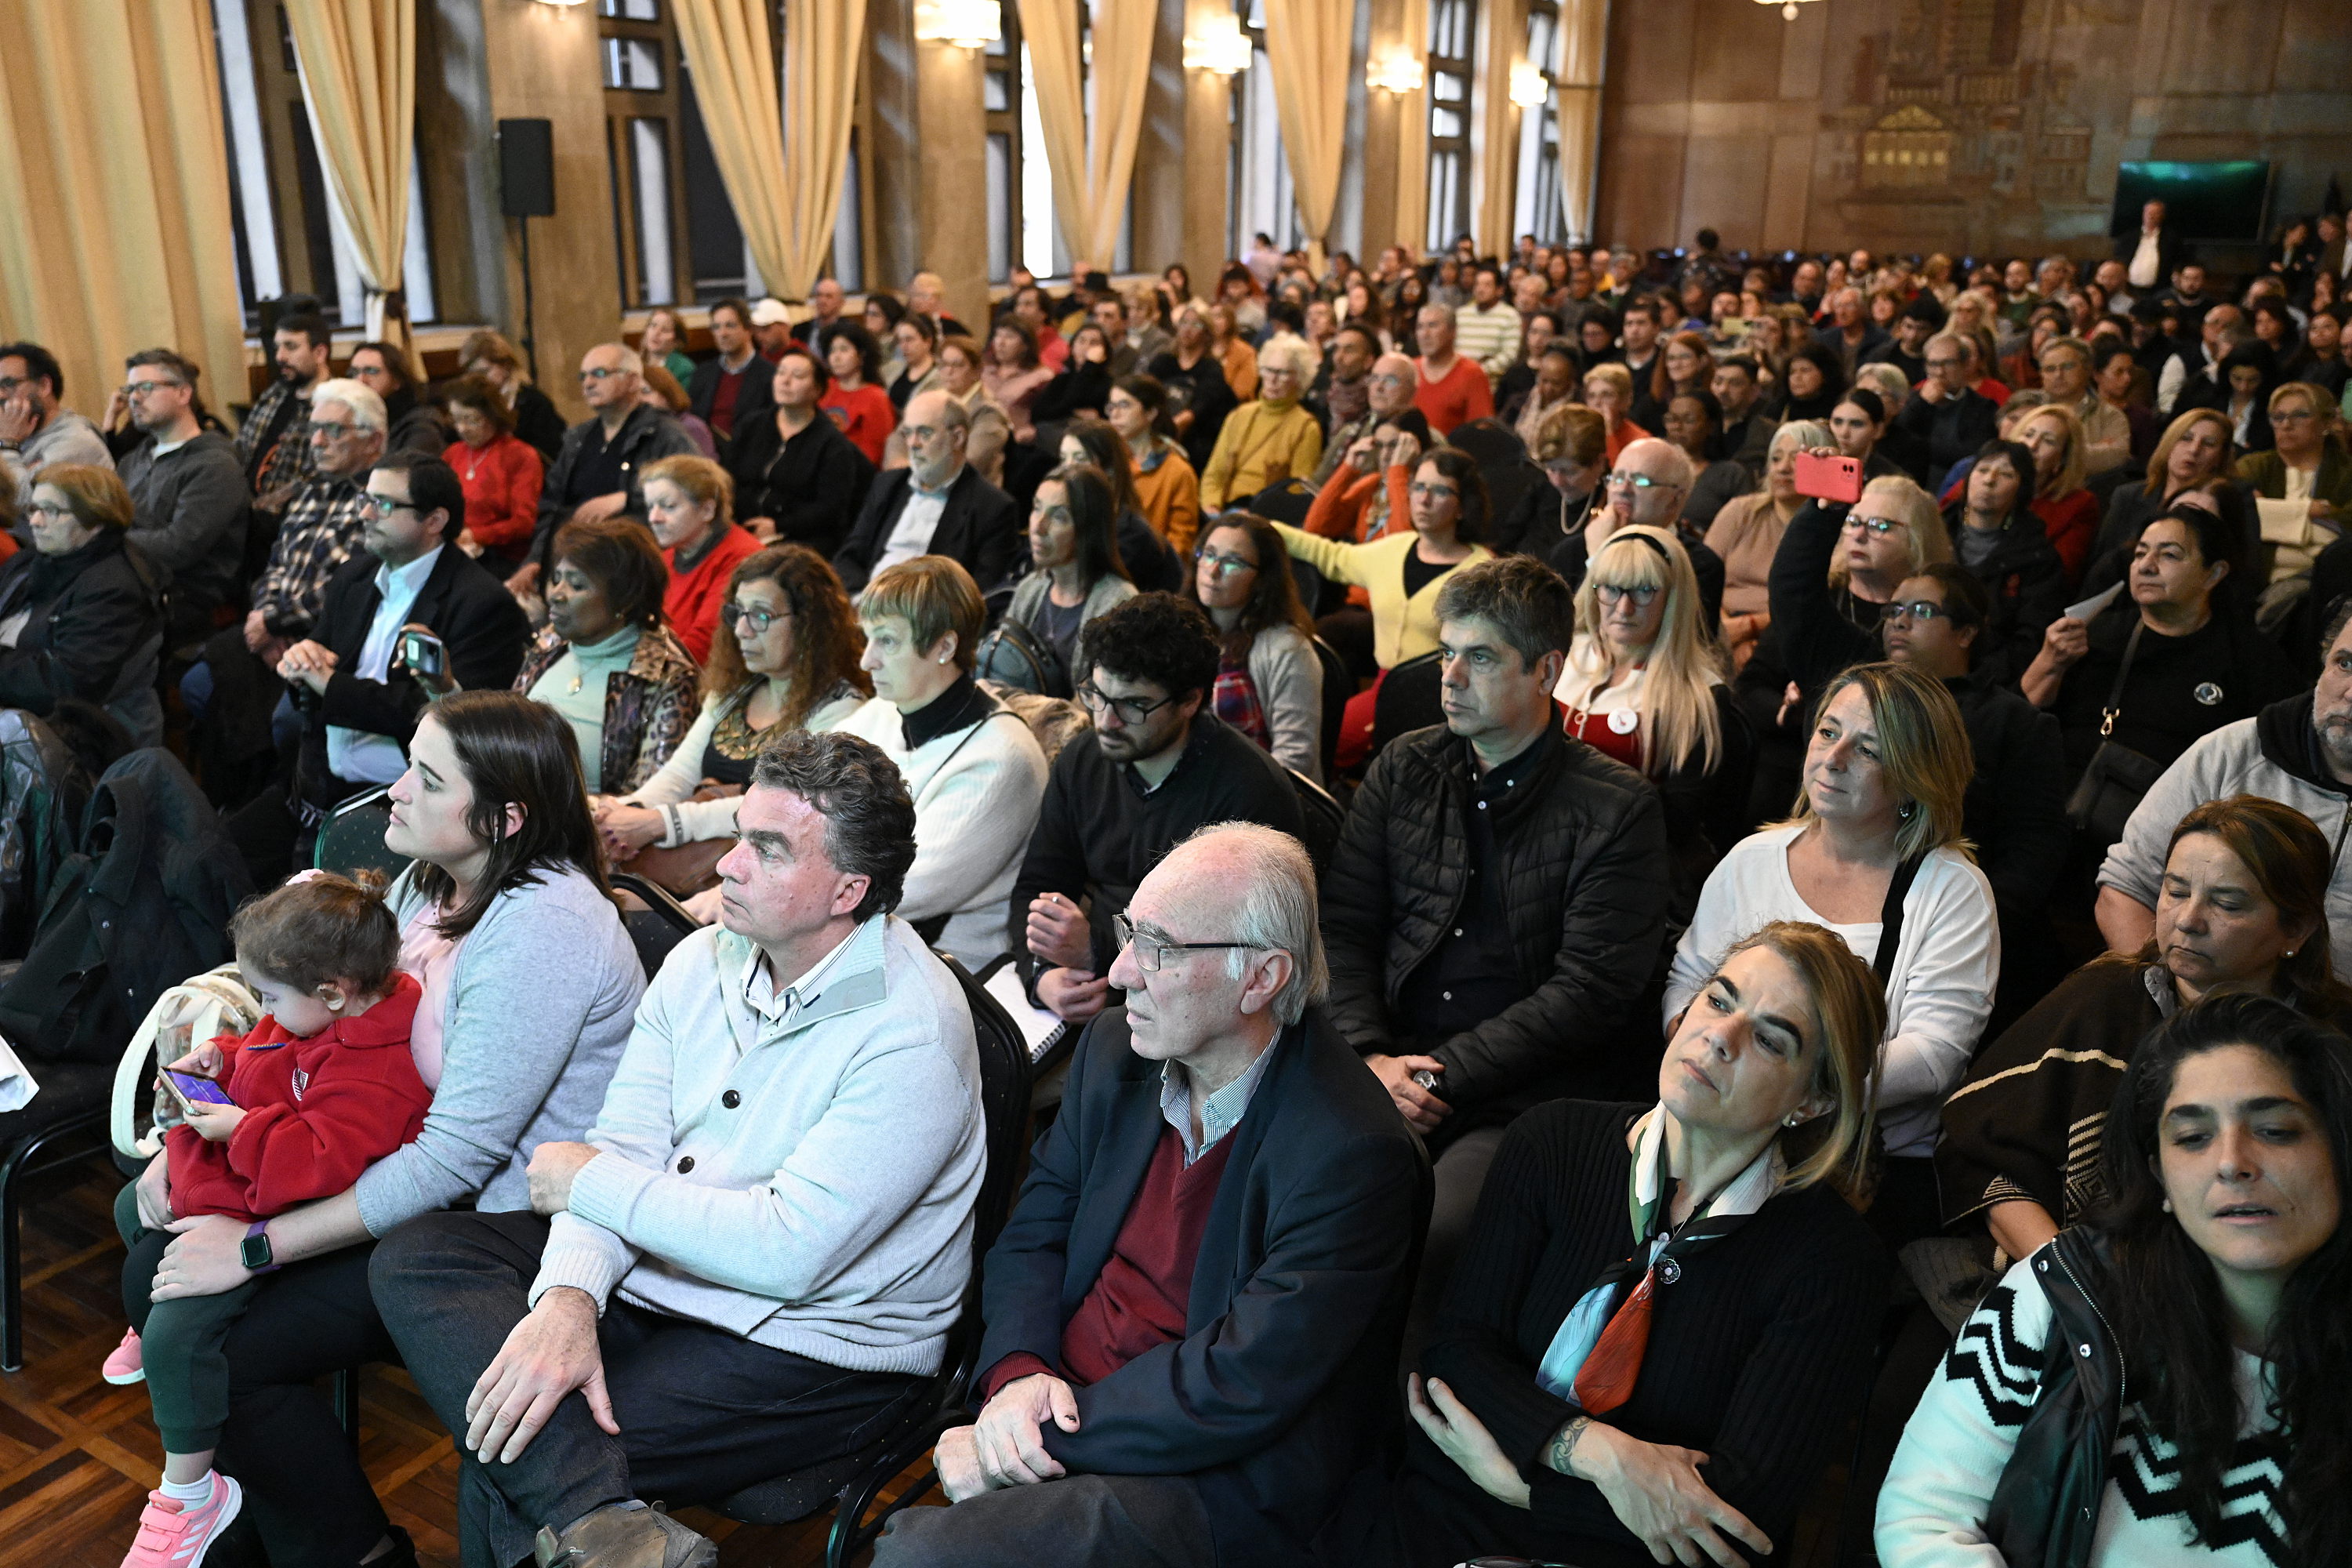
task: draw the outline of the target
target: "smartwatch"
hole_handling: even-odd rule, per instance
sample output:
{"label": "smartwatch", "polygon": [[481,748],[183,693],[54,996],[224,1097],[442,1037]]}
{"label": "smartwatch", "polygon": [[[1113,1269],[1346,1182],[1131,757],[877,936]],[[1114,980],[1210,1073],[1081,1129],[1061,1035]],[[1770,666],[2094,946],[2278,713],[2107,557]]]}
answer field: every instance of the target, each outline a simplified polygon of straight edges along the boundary
{"label": "smartwatch", "polygon": [[273,1272],[280,1267],[274,1259],[271,1244],[266,1231],[267,1220],[255,1222],[249,1226],[241,1244],[241,1261],[248,1270],[257,1273]]}

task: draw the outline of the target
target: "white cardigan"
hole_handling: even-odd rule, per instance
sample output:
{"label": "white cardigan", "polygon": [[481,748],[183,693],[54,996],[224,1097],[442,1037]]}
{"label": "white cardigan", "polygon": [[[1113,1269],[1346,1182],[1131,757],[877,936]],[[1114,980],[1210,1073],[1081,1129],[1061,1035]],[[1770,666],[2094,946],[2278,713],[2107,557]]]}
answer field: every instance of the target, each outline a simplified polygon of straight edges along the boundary
{"label": "white cardigan", "polygon": [[1008,900],[1038,815],[1049,772],[1047,760],[1026,723],[1006,710],[931,739],[910,752],[906,747],[902,716],[895,705],[877,697],[855,711],[837,728],[872,742],[899,766],[917,812],[917,848],[897,915],[918,925],[946,914],[948,924],[932,945],[951,954],[975,972],[1005,950],[1009,924]]}
{"label": "white cardigan", "polygon": [[[1902,935],[1887,989],[1888,1031],[1880,1054],[1879,1119],[1889,1154],[1931,1156],[1940,1131],[1940,1105],[1964,1076],[1990,1013],[2000,968],[2000,936],[1990,884],[1971,860],[1958,851],[1941,847],[1925,858],[1905,900]],[[1786,848],[1802,829],[1793,826],[1759,831],[1733,847],[1706,879],[1692,921],[1676,947],[1665,991],[1664,1016],[1669,1021],[1689,1003],[1732,945],[1774,920],[1807,921],[1834,931],[1865,964],[1875,961],[1881,923],[1839,924],[1829,921],[1804,902],[1789,876]]]}
{"label": "white cardigan", "polygon": [[[661,808],[666,828],[657,844],[663,847],[735,836],[740,795],[697,803],[690,798],[702,784],[704,758],[720,715],[733,697],[730,694],[705,698],[698,717],[664,765],[637,791],[619,798],[619,804]],[[868,700],[850,693],[819,705],[809,715],[803,728],[812,733],[837,729]]]}

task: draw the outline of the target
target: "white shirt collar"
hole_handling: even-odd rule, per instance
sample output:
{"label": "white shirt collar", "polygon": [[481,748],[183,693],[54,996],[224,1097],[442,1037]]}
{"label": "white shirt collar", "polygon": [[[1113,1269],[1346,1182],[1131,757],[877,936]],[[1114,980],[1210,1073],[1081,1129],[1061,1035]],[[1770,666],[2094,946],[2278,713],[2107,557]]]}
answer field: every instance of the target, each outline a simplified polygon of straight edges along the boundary
{"label": "white shirt collar", "polygon": [[391,598],[394,585],[397,584],[412,600],[432,570],[435,563],[446,545],[436,545],[434,549],[404,565],[397,568],[381,563],[374,580],[380,595],[387,599]]}
{"label": "white shirt collar", "polygon": [[772,1021],[787,1021],[820,995],[842,956],[865,928],[862,921],[793,983],[777,991],[771,960],[763,949],[745,971],[744,997],[750,1007]]}

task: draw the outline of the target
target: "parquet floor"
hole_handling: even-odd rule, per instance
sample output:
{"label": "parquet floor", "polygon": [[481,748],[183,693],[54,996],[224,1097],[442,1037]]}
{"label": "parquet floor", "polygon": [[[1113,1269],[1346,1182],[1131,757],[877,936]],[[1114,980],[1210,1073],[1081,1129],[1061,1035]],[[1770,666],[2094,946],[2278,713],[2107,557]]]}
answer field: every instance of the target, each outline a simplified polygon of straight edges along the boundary
{"label": "parquet floor", "polygon": [[[23,1213],[26,1364],[21,1373],[0,1375],[0,1568],[120,1568],[147,1493],[160,1471],[161,1453],[143,1388],[109,1386],[99,1369],[124,1329],[119,1283],[121,1249],[111,1223],[111,1205],[120,1180],[101,1155],[28,1183]],[[403,1372],[372,1367],[362,1379],[361,1442],[367,1470],[391,1515],[415,1538],[421,1562],[436,1568],[457,1568],[455,1493],[459,1468],[450,1438]],[[681,1516],[720,1542],[721,1568],[810,1568],[822,1563],[830,1511],[793,1527],[742,1526],[692,1510]]]}

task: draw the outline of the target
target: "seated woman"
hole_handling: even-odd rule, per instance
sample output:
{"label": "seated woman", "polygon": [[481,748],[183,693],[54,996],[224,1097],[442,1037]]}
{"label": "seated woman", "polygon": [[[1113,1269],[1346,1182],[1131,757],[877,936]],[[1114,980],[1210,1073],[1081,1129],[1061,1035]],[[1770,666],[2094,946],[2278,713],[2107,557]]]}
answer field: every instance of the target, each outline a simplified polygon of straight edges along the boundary
{"label": "seated woman", "polygon": [[1831,410],[1827,424],[1836,447],[1843,455],[1861,462],[1865,479],[1908,476],[1901,466],[1879,449],[1886,432],[1888,419],[1882,396],[1873,390],[1855,386],[1841,394]]}
{"label": "seated woman", "polygon": [[468,376],[455,381],[444,395],[456,440],[442,455],[461,480],[465,495],[465,526],[455,542],[502,577],[520,563],[534,533],[544,465],[538,452],[514,435],[513,414],[498,390],[480,378]]}
{"label": "seated woman", "polygon": [[[873,384],[884,388],[887,395],[907,366],[898,350],[896,329],[908,314],[906,305],[893,294],[875,289],[866,293],[860,314],[862,325],[877,346],[882,357],[879,375]],[[894,419],[898,405],[893,402]]]}
{"label": "seated woman", "polygon": [[649,523],[670,574],[662,606],[670,628],[697,665],[707,659],[718,626],[719,607],[735,568],[761,548],[760,541],[732,521],[733,480],[715,461],[690,455],[677,455],[648,464],[640,477]]}
{"label": "seated woman", "polygon": [[1839,502],[1811,500],[1790,523],[1774,560],[1769,584],[1774,658],[1801,691],[1799,709],[1803,715],[1817,711],[1816,697],[1830,679],[1853,662],[1875,658],[1882,618],[1899,584],[1929,563],[1949,559],[1951,551],[1931,496],[1906,477],[1870,479],[1852,508]]}
{"label": "seated woman", "polygon": [[1579,379],[1580,359],[1572,344],[1565,339],[1554,337],[1533,358],[1531,381],[1518,405],[1507,419],[1530,453],[1538,444],[1544,420],[1556,408],[1574,404],[1580,394]]}
{"label": "seated woman", "polygon": [[640,403],[674,417],[701,456],[715,458],[718,455],[717,437],[709,426],[691,410],[690,397],[684,384],[661,365],[647,363],[641,376]]}
{"label": "seated woman", "polygon": [[625,793],[641,787],[677,749],[695,709],[698,672],[696,663],[665,622],[664,597],[671,574],[646,530],[628,518],[572,521],[557,531],[544,593],[549,622],[525,659],[512,689],[555,710],[572,725],[578,744],[585,786],[591,795]]}
{"label": "seated woman", "polygon": [[1324,670],[1312,643],[1314,625],[1299,600],[1287,553],[1275,524],[1248,513],[1233,510],[1213,523],[1202,540],[1190,595],[1206,610],[1220,637],[1220,666],[1209,705],[1218,718],[1269,752],[1276,761],[1310,779],[1321,781]]}
{"label": "seated woman", "polygon": [[859,512],[877,468],[819,406],[825,378],[814,352],[795,341],[784,347],[773,373],[773,411],[738,426],[730,448],[728,468],[745,530],[766,543],[799,543],[828,557],[841,543]]}
{"label": "seated woman", "polygon": [[125,727],[136,746],[157,746],[163,740],[163,710],[155,689],[163,634],[161,577],[125,537],[135,518],[131,499],[112,469],[83,465],[56,465],[37,472],[24,519],[33,549],[18,551],[0,565],[0,705],[47,717],[60,701],[78,700],[102,707]]}
{"label": "seated woman", "polygon": [[[940,328],[932,317],[917,311],[902,315],[891,331],[900,368],[888,385],[888,395],[896,414],[902,416],[908,402],[917,394],[940,385],[943,376],[936,356],[940,339]],[[878,458],[877,466],[889,466]]]}
{"label": "seated woman", "polygon": [[1592,365],[1583,375],[1582,402],[1601,416],[1605,422],[1604,458],[1612,466],[1624,447],[1648,434],[1630,417],[1633,401],[1633,376],[1621,363],[1611,362]]}
{"label": "seated woman", "polygon": [[414,1217],[460,1205],[488,1214],[530,1208],[527,1165],[541,1145],[583,1138],[593,1122],[630,1033],[646,979],[607,885],[571,727],[551,710],[507,690],[456,693],[426,708],[409,746],[409,770],[390,786],[386,849],[415,859],[385,895],[402,935],[400,964],[422,988],[406,1047],[433,1098],[421,1131],[338,1194],[269,1218],[257,1235],[241,1220],[217,1215],[194,1220],[168,1246],[158,1271],[178,1295],[214,1295],[251,1285],[254,1292],[227,1343],[229,1415],[221,1437],[263,1545],[273,1562],[409,1563],[415,1549],[384,1512],[328,1395],[327,1374],[386,1359],[393,1346],[370,1289],[369,1268],[376,1240]]}
{"label": "seated woman", "polygon": [[1960,712],[1942,682],[1905,664],[1856,664],[1831,682],[1814,718],[1795,816],[1739,842],[1711,874],[1673,958],[1664,996],[1669,1017],[1687,1005],[1735,941],[1770,920],[1802,920],[1829,927],[1877,971],[1885,992],[1888,1021],[1875,1085],[1887,1161],[1869,1219],[1893,1247],[1932,1232],[1939,1223],[1932,1163],[1941,1103],[1965,1073],[1990,1013],[2001,960],[1992,889],[1963,846],[1964,796],[1974,765]]}
{"label": "seated woman", "polygon": [[2277,387],[2269,397],[2269,418],[2274,443],[2273,450],[2250,452],[2236,462],[2233,478],[2252,491],[2269,564],[2267,581],[2276,583],[2310,572],[2317,555],[2342,536],[2343,524],[2352,518],[2352,453],[2347,452],[2335,401],[2323,387],[2304,382],[2288,382]]}
{"label": "seated woman", "polygon": [[1027,628],[1048,656],[1045,695],[1072,697],[1079,637],[1085,625],[1138,593],[1119,555],[1114,491],[1103,472],[1090,464],[1063,463],[1039,482],[1027,525],[1033,570],[1016,585],[1004,618]]}
{"label": "seated woman", "polygon": [[1199,480],[1179,441],[1166,407],[1168,393],[1154,376],[1138,374],[1118,379],[1106,399],[1105,420],[1123,441],[1137,505],[1150,525],[1180,561],[1191,555],[1200,520]]}
{"label": "seated woman", "polygon": [[1721,406],[1711,392],[1704,387],[1674,393],[1662,412],[1663,437],[1686,453],[1696,477],[1680,516],[1684,524],[1703,533],[1725,504],[1748,489],[1748,472],[1739,463],[1724,458],[1719,449],[1723,416]]}
{"label": "seated woman", "polygon": [[973,658],[987,621],[982,595],[966,570],[951,558],[925,554],[887,568],[873,578],[857,603],[866,644],[861,667],[872,677],[876,696],[840,727],[873,742],[898,764],[916,810],[916,851],[895,914],[915,925],[926,941],[977,972],[1003,951],[1008,929],[1007,902],[1042,802],[1049,764],[1028,726],[974,683]]}
{"label": "seated woman", "polygon": [[2352,1363],[2342,1325],[2348,1275],[2344,1191],[2352,1175],[2352,1051],[2342,1036],[2270,998],[2231,994],[2177,1011],[2135,1053],[2106,1114],[2097,1181],[2103,1200],[2087,1223],[2013,1266],[1964,1328],[1911,1418],[1876,1502],[1875,1552],[1884,1568],[2034,1562],[2096,1568],[2267,1568],[2344,1562],[2352,1551],[2352,1493],[2342,1484]]}
{"label": "seated woman", "polygon": [[1749,493],[1727,502],[1706,529],[1706,542],[1724,562],[1726,575],[1720,637],[1734,672],[1742,668],[1770,625],[1769,582],[1773,560],[1788,526],[1806,502],[1794,487],[1795,458],[1804,450],[1828,447],[1834,443],[1825,426],[1797,420],[1779,426],[1771,437],[1760,483]]}
{"label": "seated woman", "polygon": [[2129,566],[2133,548],[2144,527],[2190,490],[2210,490],[2241,550],[2251,559],[2261,528],[2251,491],[2228,479],[2233,457],[2229,424],[2215,409],[2195,408],[2178,415],[2161,434],[2148,462],[2145,479],[2120,485],[2112,497],[2091,553],[2091,567],[2081,579],[2082,590],[2094,593],[2123,579]]}
{"label": "seated woman", "polygon": [[1817,341],[1810,338],[1797,343],[1790,352],[1781,374],[1780,393],[1767,410],[1784,421],[1807,420],[1827,424],[1848,384],[1840,353]]}
{"label": "seated woman", "polygon": [[1033,438],[1042,447],[1058,442],[1062,430],[1072,420],[1082,417],[1101,419],[1106,410],[1112,381],[1109,369],[1110,345],[1102,327],[1089,321],[1081,323],[1069,337],[1069,356],[1062,371],[1039,392],[1031,409],[1037,431]]}
{"label": "seated woman", "polygon": [[2069,588],[2082,580],[2100,520],[2096,498],[2087,487],[2085,463],[2086,439],[2080,418],[2072,408],[2046,404],[2027,413],[2014,426],[2010,437],[2031,452],[2035,467],[2031,510],[2042,521],[2044,534],[2059,555]]}
{"label": "seated woman", "polygon": [[1179,309],[1175,316],[1172,346],[1151,361],[1148,373],[1166,388],[1168,415],[1173,430],[1196,474],[1206,467],[1226,418],[1238,403],[1213,348],[1212,333],[1203,308]]}
{"label": "seated woman", "polygon": [[1497,526],[1496,549],[1503,552],[1524,552],[1544,559],[1570,535],[1581,532],[1595,509],[1605,506],[1606,426],[1598,412],[1580,404],[1564,401],[1547,409],[1528,447],[1529,455],[1543,469],[1548,484],[1527,486],[1513,510]]}
{"label": "seated woman", "polygon": [[1061,463],[1091,466],[1102,473],[1111,486],[1117,520],[1116,536],[1121,562],[1139,591],[1181,592],[1187,574],[1187,564],[1149,521],[1137,489],[1128,446],[1116,429],[1104,420],[1082,417],[1068,421],[1064,426],[1056,448]]}
{"label": "seated woman", "polygon": [[696,858],[666,869],[662,881],[706,922],[716,914],[715,864],[734,839],[736,812],[760,751],[769,740],[795,730],[825,731],[839,728],[872,693],[870,680],[859,667],[859,634],[847,597],[829,563],[803,546],[787,544],[761,550],[744,561],[731,577],[709,658],[701,674],[701,710],[666,764],[637,790],[596,803],[596,822],[614,865],[623,867],[648,847],[699,847]]}
{"label": "seated woman", "polygon": [[2068,589],[2063,565],[2030,505],[2036,469],[2033,455],[2015,441],[1993,440],[1979,449],[1964,484],[1963,496],[1944,510],[1945,527],[1958,560],[1986,589],[1992,611],[1974,650],[1974,668],[1992,680],[2005,685],[2019,679],[2039,650],[2046,628],[2065,605]]}
{"label": "seated woman", "polygon": [[1671,1025],[1654,1107],[1559,1100],[1525,1113],[1506,1131],[1409,1397],[1414,1421],[1402,1477],[1366,1476],[1327,1536],[1326,1562],[1435,1568],[1496,1552],[1591,1568],[1647,1568],[1654,1563],[1739,1563],[1788,1543],[1801,1507],[1866,1391],[1889,1261],[1850,1203],[1871,1138],[1869,1072],[1886,1012],[1869,968],[1818,925],[1774,921],[1728,948]]}
{"label": "seated woman", "polygon": [[2239,604],[2231,581],[2239,558],[2227,525],[2206,505],[2190,504],[2201,492],[2189,492],[2168,511],[2146,524],[2134,546],[2126,590],[2088,624],[2064,616],[2050,623],[2040,651],[2020,679],[2026,699],[2059,718],[2071,784],[2104,741],[2130,750],[2162,769],[2202,735],[2257,711],[2304,684],[2275,644],[2257,631]]}
{"label": "seated woman", "polygon": [[1322,455],[1322,426],[1299,400],[1314,373],[1304,342],[1285,340],[1268,343],[1259,353],[1256,374],[1258,397],[1237,407],[1224,422],[1201,480],[1201,503],[1207,513],[1245,503],[1261,490],[1291,477],[1306,478],[1313,473]]}
{"label": "seated woman", "polygon": [[889,435],[897,428],[898,411],[882,384],[881,346],[864,325],[842,320],[823,333],[824,363],[831,380],[817,406],[873,465],[880,466]]}
{"label": "seated woman", "polygon": [[1986,1048],[1944,1108],[1944,1136],[1936,1155],[1948,1226],[1984,1226],[2007,1262],[2029,1257],[2060,1232],[2088,1218],[2100,1195],[2095,1175],[2106,1109],[2142,1040],[2165,1019],[2209,996],[2238,991],[2273,996],[2334,1029],[2352,1024],[2352,990],[2334,977],[2325,903],[2332,861],[2329,841],[2301,812],[2272,800],[2240,795],[2198,805],[2173,829],[2150,942],[2136,954],[2106,954],[2074,973]]}
{"label": "seated woman", "polygon": [[[1275,525],[1288,552],[1339,583],[1364,587],[1370,598],[1372,656],[1381,678],[1396,665],[1437,650],[1435,602],[1442,582],[1461,565],[1493,557],[1485,542],[1489,510],[1486,489],[1474,458],[1456,448],[1442,447],[1421,458],[1404,497],[1411,530],[1391,529],[1369,543],[1350,543],[1327,539],[1279,522]],[[1349,699],[1338,761],[1343,768],[1361,759],[1369,746],[1379,684]]]}
{"label": "seated woman", "polygon": [[1752,746],[1747,721],[1733,705],[1717,649],[1706,635],[1703,607],[1688,553],[1670,531],[1633,525],[1614,532],[1591,562],[1576,594],[1576,637],[1554,697],[1567,709],[1567,731],[1653,780],[1659,788],[1674,863],[1670,920],[1686,923],[1706,878],[1725,851],[1745,836]]}
{"label": "seated woman", "polygon": [[988,395],[1012,419],[1014,440],[1028,441],[1034,436],[1032,405],[1055,374],[1040,362],[1037,338],[1025,324],[1010,316],[1001,317],[992,328],[980,368],[980,379]]}

